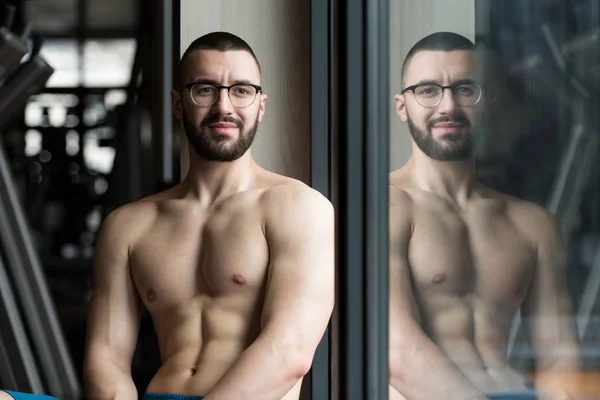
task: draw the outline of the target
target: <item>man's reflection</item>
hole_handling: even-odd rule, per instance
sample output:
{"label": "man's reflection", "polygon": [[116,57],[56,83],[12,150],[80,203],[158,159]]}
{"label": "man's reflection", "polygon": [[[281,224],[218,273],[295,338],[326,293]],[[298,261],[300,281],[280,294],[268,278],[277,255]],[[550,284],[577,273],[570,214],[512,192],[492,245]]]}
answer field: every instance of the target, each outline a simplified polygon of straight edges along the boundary
{"label": "man's reflection", "polygon": [[[428,36],[417,43],[409,52],[403,66],[402,92],[395,96],[397,112],[401,120],[408,124],[412,137],[412,156],[406,165],[390,174],[390,330],[390,379],[392,398],[401,398],[396,391],[408,399],[534,399],[536,392],[542,399],[541,391],[565,398],[570,389],[566,379],[547,379],[549,373],[575,370],[579,365],[576,334],[569,315],[571,306],[566,290],[564,269],[561,263],[561,238],[553,217],[541,207],[492,190],[477,181],[472,150],[484,104],[479,62],[473,43],[460,35],[442,32]],[[535,388],[520,372],[510,366],[506,356],[508,336],[511,320],[520,307],[537,363]]]}

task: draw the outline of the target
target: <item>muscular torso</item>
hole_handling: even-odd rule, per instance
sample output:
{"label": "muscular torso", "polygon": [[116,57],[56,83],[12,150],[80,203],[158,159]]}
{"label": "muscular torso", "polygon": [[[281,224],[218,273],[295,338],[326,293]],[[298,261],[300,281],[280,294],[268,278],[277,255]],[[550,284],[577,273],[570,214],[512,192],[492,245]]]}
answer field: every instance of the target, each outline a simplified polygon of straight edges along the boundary
{"label": "muscular torso", "polygon": [[512,210],[518,204],[509,198],[490,191],[481,196],[476,196],[463,207],[459,207],[447,199],[430,192],[403,188],[403,195],[411,199],[411,221],[406,227],[406,256],[414,295],[420,318],[420,325],[429,338],[456,364],[476,387],[484,393],[490,393],[525,389],[525,380],[517,371],[511,368],[506,357],[506,351],[511,320],[523,302],[533,279],[536,259],[535,247],[523,232]]}
{"label": "muscular torso", "polygon": [[[257,338],[261,328],[261,314],[265,291],[269,261],[269,250],[264,231],[265,210],[261,208],[261,197],[267,189],[258,188],[233,195],[209,209],[202,209],[192,200],[173,198],[161,198],[140,205],[146,208],[141,237],[130,247],[130,269],[138,294],[152,316],[160,348],[162,365],[147,388],[148,392],[191,394],[199,395],[208,393],[240,355]],[[298,399],[300,382],[284,399]]]}

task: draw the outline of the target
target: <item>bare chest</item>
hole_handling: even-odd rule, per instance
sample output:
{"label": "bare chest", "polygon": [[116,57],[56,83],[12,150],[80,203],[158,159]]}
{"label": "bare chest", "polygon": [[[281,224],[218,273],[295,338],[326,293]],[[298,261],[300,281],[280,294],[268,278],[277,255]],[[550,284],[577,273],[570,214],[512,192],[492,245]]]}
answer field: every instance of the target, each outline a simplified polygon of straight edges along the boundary
{"label": "bare chest", "polygon": [[168,216],[157,220],[153,228],[134,248],[131,255],[131,268],[133,277],[141,298],[150,310],[158,308],[167,309],[201,298],[208,299],[219,299],[224,303],[230,302],[236,304],[256,298],[264,288],[269,260],[268,248],[262,229],[260,216],[249,207],[225,207],[208,215]]}
{"label": "bare chest", "polygon": [[532,279],[535,266],[535,251],[513,222],[497,207],[482,206],[474,207],[465,213],[459,213],[448,207],[434,207],[422,209],[416,213],[413,232],[408,246],[408,260],[416,292],[425,297],[439,295],[443,298],[476,294],[490,304],[503,308],[517,308],[522,303]]}

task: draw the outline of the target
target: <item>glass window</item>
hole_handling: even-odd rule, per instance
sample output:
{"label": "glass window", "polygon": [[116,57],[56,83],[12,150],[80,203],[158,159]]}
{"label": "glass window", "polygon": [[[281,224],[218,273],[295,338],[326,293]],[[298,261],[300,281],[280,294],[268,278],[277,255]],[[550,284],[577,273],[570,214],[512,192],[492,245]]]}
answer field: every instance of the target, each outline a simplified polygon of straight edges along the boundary
{"label": "glass window", "polygon": [[44,41],[40,50],[40,56],[55,70],[45,86],[49,87],[76,87],[80,85],[82,81],[80,70],[80,62],[78,42],[74,39],[49,39]]}
{"label": "glass window", "polygon": [[130,79],[136,47],[136,39],[120,39],[118,40],[89,40],[84,43],[83,52],[83,85],[87,87],[122,87],[127,85]]}
{"label": "glass window", "polygon": [[[544,393],[561,399],[600,395],[600,354],[598,345],[600,312],[600,162],[600,119],[600,3],[590,0],[566,2],[556,0],[507,2],[489,0],[448,2],[439,0],[415,2],[390,2],[390,208],[390,367],[391,398],[444,398],[432,381],[453,382],[439,389],[472,396],[511,392]],[[478,102],[464,101],[473,91],[465,83],[483,88]],[[400,357],[417,342],[422,350],[410,357]],[[416,86],[423,83],[440,85],[442,91]],[[425,369],[429,362],[437,368]]]}

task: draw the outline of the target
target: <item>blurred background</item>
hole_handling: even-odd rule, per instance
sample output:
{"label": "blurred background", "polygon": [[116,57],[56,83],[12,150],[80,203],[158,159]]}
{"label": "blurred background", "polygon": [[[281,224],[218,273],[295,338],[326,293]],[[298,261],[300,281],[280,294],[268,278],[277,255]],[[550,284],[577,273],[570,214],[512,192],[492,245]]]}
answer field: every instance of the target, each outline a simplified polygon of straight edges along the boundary
{"label": "blurred background", "polygon": [[[19,387],[24,391],[62,393],[61,399],[81,399],[81,370],[87,311],[90,298],[92,263],[97,232],[104,217],[116,207],[168,187],[179,180],[180,145],[167,94],[173,86],[175,66],[179,58],[179,13],[177,1],[153,1],[142,4],[142,0],[0,0],[0,227],[0,283],[2,295],[0,317],[0,387]],[[138,386],[144,388],[158,366],[159,358],[151,320],[144,314],[139,345],[134,359],[133,376]],[[55,304],[54,309],[43,303]]]}

